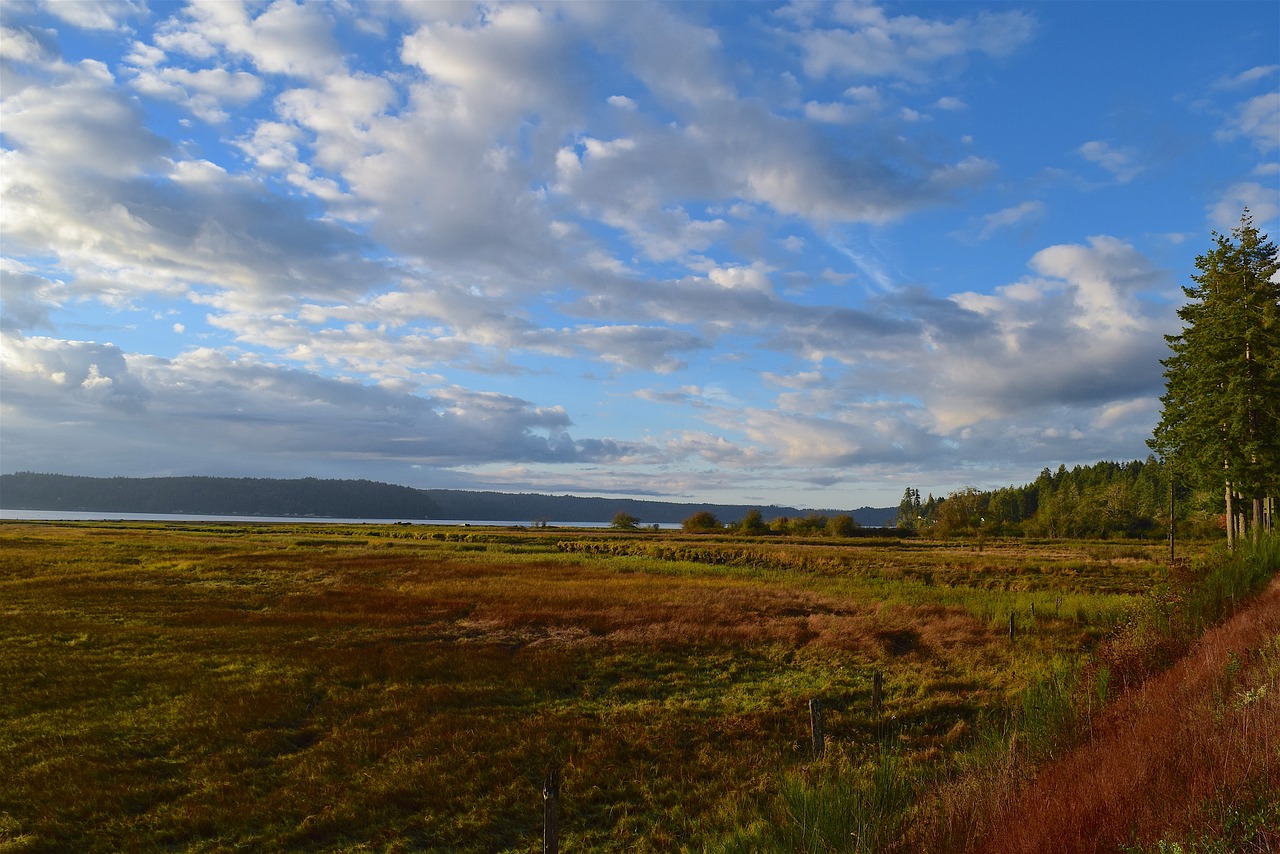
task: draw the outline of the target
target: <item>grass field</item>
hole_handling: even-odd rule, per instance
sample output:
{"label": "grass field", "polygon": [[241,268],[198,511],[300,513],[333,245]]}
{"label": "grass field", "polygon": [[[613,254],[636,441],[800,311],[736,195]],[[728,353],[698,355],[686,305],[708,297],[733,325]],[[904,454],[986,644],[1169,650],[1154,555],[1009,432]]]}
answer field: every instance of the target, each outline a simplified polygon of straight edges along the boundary
{"label": "grass field", "polygon": [[[1073,663],[1120,622],[1129,604],[1164,579],[1162,544],[989,542],[985,545],[868,539],[785,541],[573,530],[377,526],[0,522],[0,529],[0,851],[225,850],[536,851],[542,838],[542,781],[549,767],[562,768],[561,843],[565,851],[807,850],[822,797],[857,799],[960,764],[980,730],[999,724],[1033,681]],[[807,701],[825,703],[828,756],[820,763],[812,755]],[[874,672],[884,673],[884,709],[870,708]],[[822,783],[833,768],[840,770],[844,794]]]}

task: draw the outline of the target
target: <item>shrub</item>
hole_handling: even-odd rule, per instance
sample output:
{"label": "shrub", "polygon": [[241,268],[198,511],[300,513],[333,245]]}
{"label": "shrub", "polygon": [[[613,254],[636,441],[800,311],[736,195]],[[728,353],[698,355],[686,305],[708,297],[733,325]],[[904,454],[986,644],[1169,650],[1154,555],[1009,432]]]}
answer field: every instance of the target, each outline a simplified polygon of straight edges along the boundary
{"label": "shrub", "polygon": [[611,528],[619,530],[636,530],[640,521],[637,517],[625,512],[618,512],[613,518],[611,524]]}
{"label": "shrub", "polygon": [[832,536],[847,537],[854,536],[860,525],[849,514],[840,514],[830,519],[827,524],[827,532]]}
{"label": "shrub", "polygon": [[700,511],[683,520],[682,531],[692,533],[723,530],[723,525],[713,512],[707,511]]}

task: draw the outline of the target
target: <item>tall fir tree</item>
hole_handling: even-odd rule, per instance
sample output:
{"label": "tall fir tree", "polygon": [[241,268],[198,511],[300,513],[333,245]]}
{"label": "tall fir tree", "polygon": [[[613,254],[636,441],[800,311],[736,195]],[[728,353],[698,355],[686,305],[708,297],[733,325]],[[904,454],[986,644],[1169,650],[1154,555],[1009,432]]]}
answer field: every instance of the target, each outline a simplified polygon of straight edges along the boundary
{"label": "tall fir tree", "polygon": [[1177,311],[1183,325],[1182,333],[1166,337],[1173,354],[1163,361],[1166,384],[1161,420],[1149,444],[1176,472],[1195,486],[1224,495],[1230,539],[1236,530],[1236,497],[1252,502],[1255,532],[1260,525],[1264,498],[1275,495],[1280,478],[1280,264],[1276,244],[1258,232],[1247,209],[1229,239],[1215,232],[1213,250],[1195,259],[1199,274],[1192,276],[1193,286],[1183,288],[1189,302]]}

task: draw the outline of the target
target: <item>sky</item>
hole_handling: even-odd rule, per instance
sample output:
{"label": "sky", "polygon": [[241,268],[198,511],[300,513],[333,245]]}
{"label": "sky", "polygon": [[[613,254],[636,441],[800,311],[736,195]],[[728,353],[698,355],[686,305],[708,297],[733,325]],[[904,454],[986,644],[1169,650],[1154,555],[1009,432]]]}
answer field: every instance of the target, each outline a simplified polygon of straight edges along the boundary
{"label": "sky", "polygon": [[934,494],[1031,482],[1043,468],[1146,458],[1163,388],[1161,363],[1196,259],[1249,208],[1256,226],[1280,238],[1280,4],[1273,2],[795,3],[143,2],[4,2],[0,7],[0,469],[100,476],[198,475],[369,479],[413,486],[843,509],[896,505],[907,486]]}

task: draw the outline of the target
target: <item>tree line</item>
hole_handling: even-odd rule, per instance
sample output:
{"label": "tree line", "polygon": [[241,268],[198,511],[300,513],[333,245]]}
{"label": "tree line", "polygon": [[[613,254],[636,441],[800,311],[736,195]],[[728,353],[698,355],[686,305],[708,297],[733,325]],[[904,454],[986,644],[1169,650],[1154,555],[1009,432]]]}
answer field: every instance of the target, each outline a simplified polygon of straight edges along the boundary
{"label": "tree line", "polygon": [[852,514],[842,513],[831,516],[817,512],[794,516],[777,515],[767,520],[760,509],[751,509],[740,520],[726,524],[721,522],[714,513],[703,511],[693,514],[682,522],[682,530],[687,533],[701,533],[721,531],[752,536],[766,536],[770,535],[847,537],[858,536],[864,527]]}
{"label": "tree line", "polygon": [[[1045,468],[1033,483],[984,491],[969,487],[940,498],[922,498],[919,489],[907,487],[894,520],[898,527],[938,536],[1023,536],[1041,538],[1158,538],[1167,535],[1170,516],[1169,478],[1166,466],[1152,456],[1128,462],[1104,462],[1068,469],[1061,464],[1055,472]],[[1193,536],[1208,536],[1218,525],[1211,508],[1196,502],[1188,489],[1175,488],[1174,517],[1179,529]]]}

